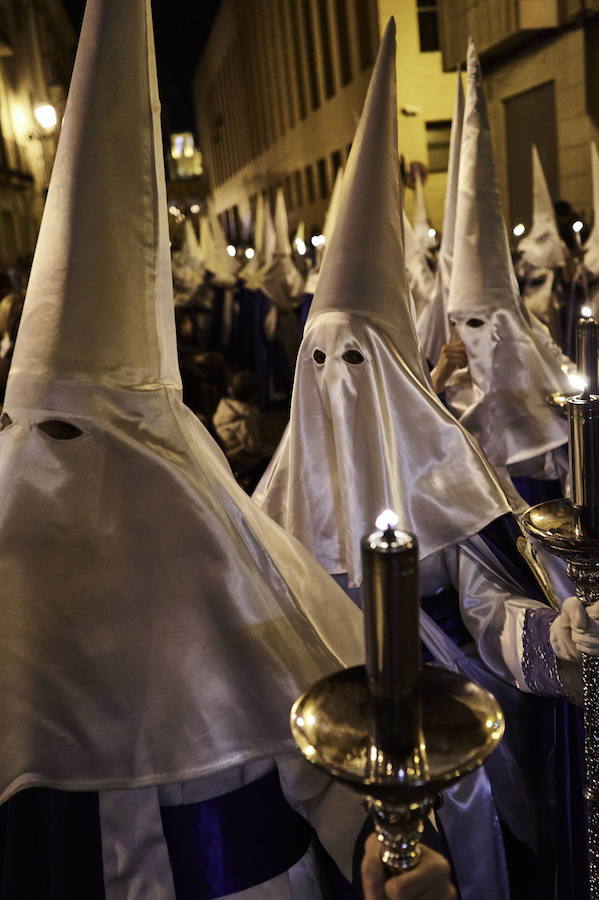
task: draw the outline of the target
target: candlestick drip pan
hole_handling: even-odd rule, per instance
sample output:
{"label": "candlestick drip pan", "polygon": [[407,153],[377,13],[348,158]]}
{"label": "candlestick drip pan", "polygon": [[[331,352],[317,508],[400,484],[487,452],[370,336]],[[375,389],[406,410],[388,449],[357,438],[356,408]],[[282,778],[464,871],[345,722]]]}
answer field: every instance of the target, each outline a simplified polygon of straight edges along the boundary
{"label": "candlestick drip pan", "polygon": [[407,772],[397,772],[374,779],[369,776],[368,756],[369,750],[366,667],[358,666],[334,674],[317,682],[298,698],[291,711],[291,728],[294,739],[306,758],[325,771],[370,797],[398,803],[413,803],[434,795],[483,763],[497,746],[504,732],[503,714],[494,697],[479,685],[456,674],[436,667],[426,666],[422,669],[421,686],[424,741],[428,766],[425,776],[414,776]]}

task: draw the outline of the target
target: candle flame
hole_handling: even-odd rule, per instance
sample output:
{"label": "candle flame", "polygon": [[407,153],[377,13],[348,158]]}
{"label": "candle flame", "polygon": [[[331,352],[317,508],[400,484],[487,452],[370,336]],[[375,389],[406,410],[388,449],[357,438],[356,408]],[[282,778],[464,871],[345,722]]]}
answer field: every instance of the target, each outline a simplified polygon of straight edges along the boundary
{"label": "candle flame", "polygon": [[580,391],[584,391],[587,386],[587,382],[582,376],[577,373],[571,373],[567,375],[570,383],[574,389]]}
{"label": "candle flame", "polygon": [[383,531],[395,528],[399,521],[398,515],[393,511],[389,509],[385,509],[376,519],[375,525],[378,530]]}

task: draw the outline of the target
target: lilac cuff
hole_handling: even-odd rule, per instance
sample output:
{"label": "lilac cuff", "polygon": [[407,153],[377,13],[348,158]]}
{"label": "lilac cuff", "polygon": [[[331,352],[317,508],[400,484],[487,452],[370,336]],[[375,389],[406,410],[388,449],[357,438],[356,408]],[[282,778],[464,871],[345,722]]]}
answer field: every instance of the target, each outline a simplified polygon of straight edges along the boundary
{"label": "lilac cuff", "polygon": [[522,670],[527,685],[532,692],[539,694],[563,697],[569,696],[559,678],[557,658],[551,646],[549,637],[550,627],[558,613],[550,609],[530,609],[525,612],[523,635],[523,649]]}

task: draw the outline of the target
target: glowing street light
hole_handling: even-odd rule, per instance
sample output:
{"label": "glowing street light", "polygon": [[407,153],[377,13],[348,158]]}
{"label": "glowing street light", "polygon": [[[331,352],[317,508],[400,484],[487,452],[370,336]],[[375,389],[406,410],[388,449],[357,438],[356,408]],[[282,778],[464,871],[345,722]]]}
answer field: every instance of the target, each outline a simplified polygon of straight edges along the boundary
{"label": "glowing street light", "polygon": [[586,318],[587,318],[591,317],[592,313],[591,309],[588,305],[584,305],[580,310],[580,315]]}
{"label": "glowing street light", "polygon": [[428,231],[428,237],[432,239],[435,238],[437,233],[435,229],[431,227]]}
{"label": "glowing street light", "polygon": [[580,220],[576,220],[572,225],[572,229],[577,235],[583,229],[584,225],[584,223]]}
{"label": "glowing street light", "polygon": [[326,239],[323,234],[318,234],[320,235],[315,235],[311,237],[311,241],[312,245],[316,248],[320,246],[324,246]]}
{"label": "glowing street light", "polygon": [[255,255],[255,249],[251,247],[247,247],[245,251],[245,257],[249,260],[253,259]]}
{"label": "glowing street light", "polygon": [[525,227],[523,223],[519,223],[513,227],[513,234],[515,237],[519,237],[523,235],[525,231]]}
{"label": "glowing street light", "polygon": [[306,254],[306,250],[307,250],[305,242],[300,238],[296,238],[295,243],[296,249],[298,254],[302,256]]}
{"label": "glowing street light", "polygon": [[57,126],[57,114],[55,108],[50,104],[40,104],[34,108],[34,115],[38,123],[44,130],[49,131]]}
{"label": "glowing street light", "polygon": [[198,214],[200,210],[200,206],[197,204],[192,204],[190,207],[190,212],[193,214]]}
{"label": "glowing street light", "polygon": [[230,257],[235,257],[236,255],[236,249],[233,244],[229,244],[226,249],[227,249],[227,252]]}

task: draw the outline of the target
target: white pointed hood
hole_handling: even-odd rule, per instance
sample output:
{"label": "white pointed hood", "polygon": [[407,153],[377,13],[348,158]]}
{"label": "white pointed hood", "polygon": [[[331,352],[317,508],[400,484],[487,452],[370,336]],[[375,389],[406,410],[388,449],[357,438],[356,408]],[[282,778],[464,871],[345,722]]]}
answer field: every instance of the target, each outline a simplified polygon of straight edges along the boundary
{"label": "white pointed hood", "polygon": [[[562,359],[558,349],[545,340],[541,341],[524,309],[513,270],[507,235],[502,215],[479,63],[474,44],[470,39],[468,50],[468,82],[461,148],[452,276],[448,302],[448,312],[467,351],[474,398],[459,419],[478,439],[491,461],[500,466],[532,458],[564,443],[567,437],[565,423],[546,403],[547,394],[567,387],[567,379],[560,367]],[[458,410],[458,399],[446,391],[448,402]]]}
{"label": "white pointed hood", "polygon": [[214,242],[207,214],[201,216],[199,228],[199,244],[202,255],[204,261],[205,269],[210,272],[214,273],[217,267],[217,263],[215,257]]}
{"label": "white pointed hood", "polygon": [[255,506],[234,481],[223,454],[193,414],[182,405],[177,368],[161,136],[149,0],[88,0],[67,107],[6,401],[0,437],[0,580],[4,597],[0,609],[0,721],[11,725],[0,730],[0,802],[24,787],[42,785],[71,790],[118,789],[189,780],[291,749],[289,707],[302,689],[340,665],[361,661],[361,615],[304,550]]}
{"label": "white pointed hood", "polygon": [[417,320],[429,307],[432,302],[435,283],[434,275],[427,261],[427,254],[421,244],[417,242],[415,235],[406,213],[403,209],[403,230],[405,246],[405,261],[410,287],[414,301]]}
{"label": "white pointed hood", "polygon": [[257,200],[257,206],[255,232],[255,257],[251,262],[256,264],[249,267],[244,267],[242,276],[246,286],[250,290],[259,290],[263,287],[265,275],[272,265],[277,241],[275,229],[269,206],[260,193]]}
{"label": "white pointed hood", "polygon": [[259,191],[256,201],[256,209],[254,227],[254,242],[253,247],[254,253],[253,257],[244,264],[238,274],[238,277],[247,283],[252,282],[260,267],[261,256],[264,239],[264,200],[262,195]]}
{"label": "white pointed hood", "polygon": [[585,251],[584,260],[584,265],[590,277],[594,279],[599,278],[599,155],[595,143],[591,142],[590,148],[591,152],[592,181],[593,201],[593,228],[584,246]]}
{"label": "white pointed hood", "polygon": [[417,324],[417,331],[426,357],[435,365],[438,360],[441,347],[450,340],[450,334],[447,307],[452,270],[458,185],[460,151],[464,111],[464,93],[462,84],[461,67],[458,67],[454,111],[451,129],[443,228],[435,277],[435,285],[432,303],[427,307]]}
{"label": "white pointed hood", "polygon": [[422,557],[473,533],[509,509],[496,480],[469,437],[437,399],[423,368],[412,319],[402,240],[395,79],[395,24],[391,19],[384,34],[344,178],[337,224],[328,248],[297,361],[289,426],[253,498],[299,539],[331,573],[348,573],[350,586],[361,583],[360,539],[384,507],[397,510],[400,527],[417,532]]}
{"label": "white pointed hood", "polygon": [[189,216],[185,219],[184,230],[184,253],[189,264],[201,267],[203,268],[203,259],[198,239],[192,222]]}
{"label": "white pointed hood", "polygon": [[[282,188],[278,188],[276,196],[274,225],[275,231],[275,241],[272,264],[265,274],[262,287],[265,293],[280,310],[290,311],[303,294],[305,280],[293,262],[291,254],[291,245],[289,240],[288,221],[284,196]],[[297,351],[297,338],[294,339],[290,353],[292,363]],[[297,324],[294,320],[291,330],[296,338],[297,332]]]}
{"label": "white pointed hood", "polygon": [[213,242],[214,280],[219,286],[229,287],[235,284],[238,265],[236,258],[230,256],[227,251],[227,241],[220,222],[213,210],[209,210],[208,218]]}
{"label": "white pointed hood", "polygon": [[283,189],[279,187],[276,192],[274,225],[275,227],[275,242],[274,255],[291,255],[291,245],[289,240],[288,219]]}
{"label": "white pointed hood", "polygon": [[415,182],[414,188],[415,192],[414,202],[413,227],[414,235],[417,242],[425,251],[432,249],[435,245],[435,239],[429,233],[431,227],[430,218],[425,198],[422,180],[419,169],[416,169]]}
{"label": "white pointed hood", "polygon": [[343,180],[344,171],[344,167],[340,167],[337,172],[322,231],[325,241],[324,246],[315,248],[315,262],[313,267],[309,273],[306,281],[305,290],[307,294],[314,294],[318,284],[322,262],[335,227],[338,215],[339,202]]}
{"label": "white pointed hood", "polygon": [[531,229],[518,243],[518,249],[524,262],[532,269],[554,269],[564,266],[566,259],[565,249],[556,224],[554,209],[536,145],[532,144],[533,201],[533,217]]}

